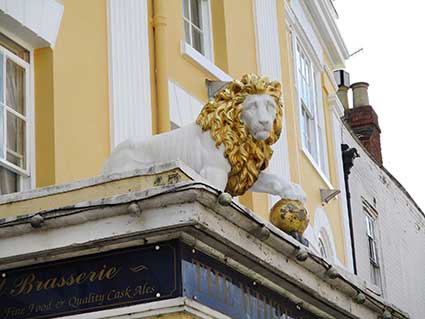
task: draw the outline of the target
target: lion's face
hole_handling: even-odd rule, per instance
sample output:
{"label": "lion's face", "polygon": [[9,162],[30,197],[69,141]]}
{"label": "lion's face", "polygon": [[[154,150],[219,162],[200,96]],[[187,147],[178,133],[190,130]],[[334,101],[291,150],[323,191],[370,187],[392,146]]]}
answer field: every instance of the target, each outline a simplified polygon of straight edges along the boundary
{"label": "lion's face", "polygon": [[267,168],[273,153],[271,146],[279,139],[282,128],[282,108],[280,104],[281,86],[277,81],[270,81],[266,78],[253,74],[246,74],[241,79],[230,82],[227,87],[215,95],[214,99],[208,102],[203,108],[196,121],[203,131],[209,131],[217,149],[224,144],[224,155],[228,160],[232,170],[228,174],[228,181],[225,190],[234,196],[243,195],[256,181],[261,171]]}
{"label": "lion's face", "polygon": [[255,139],[260,141],[264,141],[270,137],[276,115],[277,107],[275,100],[268,94],[255,94],[251,95],[248,95],[242,105],[241,120],[246,126],[249,132]]}

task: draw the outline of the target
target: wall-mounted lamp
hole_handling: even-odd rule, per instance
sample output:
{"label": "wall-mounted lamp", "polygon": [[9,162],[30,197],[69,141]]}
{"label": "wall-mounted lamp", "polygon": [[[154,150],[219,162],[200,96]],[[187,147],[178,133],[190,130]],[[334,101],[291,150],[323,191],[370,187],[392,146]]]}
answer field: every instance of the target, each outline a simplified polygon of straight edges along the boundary
{"label": "wall-mounted lamp", "polygon": [[324,205],[328,203],[339,194],[341,193],[341,191],[337,189],[320,189],[320,193],[322,202],[322,205]]}

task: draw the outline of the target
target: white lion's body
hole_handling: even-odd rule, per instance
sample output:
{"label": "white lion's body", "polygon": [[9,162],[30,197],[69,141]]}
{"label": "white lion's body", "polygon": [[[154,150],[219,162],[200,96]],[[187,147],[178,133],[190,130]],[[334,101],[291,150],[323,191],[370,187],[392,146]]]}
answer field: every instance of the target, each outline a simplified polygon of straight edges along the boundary
{"label": "white lion's body", "polygon": [[[223,146],[217,149],[208,132],[202,132],[201,128],[195,123],[192,123],[175,130],[140,140],[130,139],[120,144],[116,147],[103,167],[102,174],[108,174],[136,169],[149,166],[158,162],[166,162],[174,160],[181,160],[206,179],[208,174],[205,170],[209,167],[213,167],[220,168],[221,173],[219,175],[226,176],[230,170],[230,166],[227,160],[223,155]],[[227,181],[218,181],[218,178],[210,182],[223,190]]]}
{"label": "white lion's body", "polygon": [[[213,185],[219,189],[224,190],[228,180],[228,175],[231,169],[229,162],[225,157],[223,143],[217,148],[209,131],[204,132],[195,122],[172,131],[140,140],[131,139],[122,143],[115,148],[103,167],[102,174],[108,174],[146,167],[154,163],[176,160],[181,160]],[[274,101],[266,94],[248,96],[243,104],[241,119],[251,134],[258,140],[264,140],[269,137],[276,114],[276,106]],[[299,186],[290,182],[279,176],[261,172],[251,190],[280,196],[284,198],[305,201],[305,194]]]}

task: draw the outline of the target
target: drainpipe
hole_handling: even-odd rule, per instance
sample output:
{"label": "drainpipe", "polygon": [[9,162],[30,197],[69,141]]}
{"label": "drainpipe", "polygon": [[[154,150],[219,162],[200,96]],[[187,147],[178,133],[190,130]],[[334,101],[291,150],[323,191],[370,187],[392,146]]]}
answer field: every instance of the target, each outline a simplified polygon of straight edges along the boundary
{"label": "drainpipe", "polygon": [[349,177],[350,171],[354,164],[353,163],[355,158],[359,157],[358,153],[356,148],[351,148],[346,144],[342,144],[341,147],[343,160],[343,164],[345,185],[347,206],[348,215],[349,223],[350,236],[352,252],[353,267],[353,271],[357,276],[357,266],[355,248],[354,235],[353,218],[352,216],[351,197],[349,185]]}
{"label": "drainpipe", "polygon": [[158,133],[166,132],[170,130],[170,115],[169,104],[168,81],[168,58],[167,51],[168,53],[167,43],[168,39],[167,32],[167,0],[153,0],[153,18],[155,57],[155,70],[157,105],[157,125]]}

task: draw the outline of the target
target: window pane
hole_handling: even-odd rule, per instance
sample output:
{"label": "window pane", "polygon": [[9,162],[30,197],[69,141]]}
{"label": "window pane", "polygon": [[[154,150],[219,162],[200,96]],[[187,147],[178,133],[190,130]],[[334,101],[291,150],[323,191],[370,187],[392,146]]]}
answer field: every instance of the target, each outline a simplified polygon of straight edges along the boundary
{"label": "window pane", "polygon": [[188,4],[189,0],[183,0],[183,11],[184,17],[185,17],[190,20],[189,11],[189,6]]}
{"label": "window pane", "polygon": [[7,58],[6,67],[6,104],[18,112],[24,114],[25,110],[24,108],[25,102],[24,98],[25,94],[25,69],[8,59]]}
{"label": "window pane", "polygon": [[4,86],[4,67],[3,69],[4,58],[3,54],[0,53],[0,103],[4,103],[4,94],[3,90]]}
{"label": "window pane", "polygon": [[188,22],[186,21],[184,21],[184,32],[185,42],[189,44],[190,45],[191,45],[190,34],[190,26]]}
{"label": "window pane", "polygon": [[5,111],[4,106],[0,105],[0,158],[4,159],[5,144],[4,135],[4,129],[5,131],[4,124],[4,113]]}
{"label": "window pane", "polygon": [[27,62],[30,62],[30,52],[15,42],[4,35],[5,34],[0,33],[0,45],[4,47],[22,59]]}
{"label": "window pane", "polygon": [[191,6],[190,11],[191,9],[191,19],[192,23],[198,27],[198,28],[202,29],[201,12],[201,7],[199,1],[200,0],[191,0],[190,2]]}
{"label": "window pane", "polygon": [[18,182],[19,184],[19,178],[17,174],[12,172],[5,168],[0,166],[0,195],[8,194],[10,193],[17,192],[19,187]]}
{"label": "window pane", "polygon": [[7,154],[6,159],[10,162],[20,167],[25,169],[25,121],[24,121],[13,114],[7,111]]}
{"label": "window pane", "polygon": [[204,54],[203,45],[203,37],[201,33],[194,27],[192,27],[192,41],[193,41],[192,45],[194,49],[195,49],[202,54]]}

